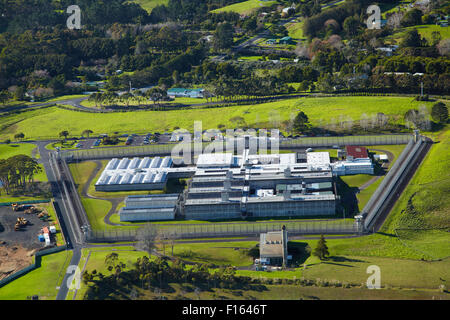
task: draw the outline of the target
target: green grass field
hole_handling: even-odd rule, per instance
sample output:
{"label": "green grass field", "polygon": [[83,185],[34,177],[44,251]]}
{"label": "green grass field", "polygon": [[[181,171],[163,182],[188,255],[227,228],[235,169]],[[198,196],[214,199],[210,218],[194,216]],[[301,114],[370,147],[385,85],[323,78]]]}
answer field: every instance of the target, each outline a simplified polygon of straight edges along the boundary
{"label": "green grass field", "polygon": [[[179,97],[171,101],[164,102],[164,104],[177,104],[192,105],[204,103],[211,101],[203,98],[187,98]],[[128,104],[130,106],[136,106],[144,104],[147,105],[154,106],[152,105],[156,106],[158,105],[150,101],[140,102],[136,100],[130,100]],[[94,101],[85,100],[81,102],[81,105],[91,108],[95,108],[96,106]],[[115,101],[114,104],[125,107],[127,105],[125,102],[121,101]],[[96,105],[99,109],[100,105],[100,104]]]}
{"label": "green grass field", "polygon": [[168,4],[169,0],[133,0],[129,2],[133,2],[138,4],[149,13],[153,10],[152,9],[158,5],[164,5]]}
{"label": "green grass field", "polygon": [[290,118],[301,110],[305,112],[313,125],[319,125],[337,123],[342,116],[347,120],[358,121],[364,113],[369,116],[382,112],[390,117],[390,121],[394,123],[403,123],[403,116],[406,111],[412,108],[417,108],[423,104],[431,108],[432,102],[419,102],[409,97],[326,97],[322,98],[300,98],[253,105],[243,105],[228,107],[189,109],[165,111],[154,111],[122,112],[102,114],[97,114],[65,110],[54,107],[5,116],[0,119],[0,141],[13,136],[19,132],[23,132],[27,138],[52,137],[57,137],[62,130],[68,130],[71,135],[79,135],[88,128],[96,134],[118,132],[122,133],[135,131],[144,132],[162,132],[173,129],[175,126],[189,130],[193,129],[194,121],[203,121],[203,129],[216,128],[220,125],[224,125],[228,128],[233,128],[238,125],[232,119],[241,116],[249,126],[260,126],[273,127],[274,123],[270,119],[275,116],[282,121]]}
{"label": "green grass field", "polygon": [[[253,261],[252,258],[245,254],[245,250],[255,246],[258,242],[228,242],[208,243],[176,244],[174,247],[174,255],[182,259],[195,262],[204,263],[212,263],[218,265],[246,266],[251,265]],[[166,254],[171,255],[171,248],[166,246]]]}
{"label": "green grass field", "polygon": [[293,38],[293,39],[302,40],[306,40],[306,39],[303,34],[303,21],[299,22],[296,22],[286,25],[286,27],[289,33],[289,36]]}
{"label": "green grass field", "polygon": [[[112,274],[107,269],[107,267],[105,263],[105,259],[108,254],[115,252],[119,254],[119,259],[127,265],[126,269],[130,268],[137,258],[145,256],[149,256],[145,252],[137,251],[131,246],[127,246],[123,247],[114,247],[98,248],[82,249],[82,256],[80,260],[79,267],[82,272],[84,268],[91,273],[93,269],[106,275]],[[77,292],[75,298],[77,300],[82,300],[83,296],[87,289],[87,286],[81,283],[81,287]],[[74,291],[70,291],[66,299],[67,300],[72,300],[74,295]]]}
{"label": "green grass field", "polygon": [[55,300],[58,290],[55,288],[60,285],[66,269],[70,263],[70,260],[72,256],[72,251],[64,251],[42,257],[41,266],[38,268],[15,280],[0,289],[0,300],[25,300],[34,295],[38,295],[40,300]]}
{"label": "green grass field", "polygon": [[33,151],[33,150],[37,148],[36,145],[32,144],[24,143],[13,143],[9,144],[0,144],[0,159],[6,159],[13,156],[21,154],[23,154],[31,156]]}
{"label": "green grass field", "polygon": [[273,4],[277,3],[277,1],[269,1],[253,0],[249,0],[247,1],[239,2],[225,7],[214,10],[212,12],[216,13],[232,11],[238,13],[242,15],[249,14],[253,11],[260,7],[267,7],[272,5]]}
{"label": "green grass field", "polygon": [[107,213],[108,213],[112,206],[110,202],[103,200],[96,199],[82,198],[81,201],[85,210],[92,229],[93,231],[100,230],[104,230],[107,226],[103,220]]}
{"label": "green grass field", "polygon": [[400,41],[401,37],[402,39],[408,30],[416,29],[421,36],[422,38],[426,38],[429,44],[433,43],[432,42],[432,34],[435,30],[436,31],[440,33],[442,39],[446,39],[450,38],[450,28],[448,27],[440,27],[442,26],[431,24],[433,25],[419,25],[411,27],[401,28],[398,29],[398,32],[394,33],[392,36],[388,36],[387,39],[391,40]]}
{"label": "green grass field", "polygon": [[448,231],[450,227],[450,199],[448,195],[450,191],[450,178],[448,169],[450,164],[450,155],[448,151],[450,143],[450,131],[447,127],[435,140],[434,144],[408,186],[394,207],[382,230],[391,233],[398,233],[401,240],[410,247],[435,259],[450,256],[450,251]]}

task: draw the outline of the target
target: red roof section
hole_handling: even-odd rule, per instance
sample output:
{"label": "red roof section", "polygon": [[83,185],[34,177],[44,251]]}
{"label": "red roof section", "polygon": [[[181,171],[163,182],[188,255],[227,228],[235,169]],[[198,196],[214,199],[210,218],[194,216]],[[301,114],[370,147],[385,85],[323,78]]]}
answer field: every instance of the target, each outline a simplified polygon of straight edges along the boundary
{"label": "red roof section", "polygon": [[347,156],[351,156],[355,159],[362,158],[368,158],[368,153],[366,148],[365,147],[357,146],[346,146],[346,152]]}

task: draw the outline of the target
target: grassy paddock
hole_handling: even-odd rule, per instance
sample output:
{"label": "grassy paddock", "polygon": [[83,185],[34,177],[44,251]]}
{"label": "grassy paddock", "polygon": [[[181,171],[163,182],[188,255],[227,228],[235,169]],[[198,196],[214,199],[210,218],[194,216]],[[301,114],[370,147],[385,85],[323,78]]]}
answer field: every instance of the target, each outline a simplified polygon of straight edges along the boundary
{"label": "grassy paddock", "polygon": [[248,126],[266,126],[270,128],[276,125],[270,119],[277,118],[281,121],[289,119],[301,110],[305,112],[313,125],[320,125],[336,123],[342,118],[346,121],[359,121],[363,114],[369,116],[382,112],[389,116],[392,123],[403,123],[403,116],[406,111],[412,108],[418,108],[421,103],[431,108],[432,102],[418,102],[409,97],[397,97],[357,96],[350,97],[299,98],[253,105],[243,105],[228,107],[190,109],[163,111],[143,111],[96,114],[66,110],[53,107],[37,111],[30,111],[4,116],[0,121],[0,140],[8,138],[19,132],[23,132],[27,138],[55,137],[63,130],[67,130],[72,135],[80,135],[86,129],[94,130],[94,134],[118,132],[163,132],[177,126],[184,129],[193,130],[194,121],[203,121],[203,129],[217,128],[220,124],[232,129],[238,125],[232,119],[241,116]]}

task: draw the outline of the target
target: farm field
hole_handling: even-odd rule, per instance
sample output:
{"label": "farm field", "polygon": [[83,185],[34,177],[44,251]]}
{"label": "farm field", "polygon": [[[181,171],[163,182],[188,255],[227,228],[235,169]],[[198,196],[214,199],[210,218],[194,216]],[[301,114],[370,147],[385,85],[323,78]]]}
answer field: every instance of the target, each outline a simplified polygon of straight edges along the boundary
{"label": "farm field", "polygon": [[226,12],[231,11],[236,12],[242,15],[251,13],[251,12],[260,7],[268,7],[278,2],[276,1],[269,1],[253,0],[249,0],[247,1],[239,2],[225,7],[214,10],[211,12],[217,13],[222,12]]}
{"label": "farm field", "polygon": [[145,111],[96,114],[65,110],[54,107],[5,116],[0,121],[0,140],[11,138],[18,132],[23,132],[27,138],[50,137],[57,137],[62,130],[68,130],[71,135],[80,135],[86,129],[92,130],[95,134],[104,133],[137,131],[144,132],[155,131],[164,132],[177,127],[192,130],[194,121],[203,120],[203,129],[216,128],[221,124],[232,129],[238,125],[232,120],[238,117],[242,117],[248,126],[265,126],[272,127],[270,119],[276,117],[282,121],[288,119],[300,110],[305,112],[313,125],[319,125],[336,123],[342,118],[348,121],[359,121],[362,115],[369,116],[382,112],[390,117],[390,121],[394,123],[403,123],[403,115],[407,110],[424,105],[431,109],[432,102],[419,102],[409,97],[375,97],[335,97],[291,99],[261,104],[224,107],[169,111]]}
{"label": "farm field", "polygon": [[27,300],[27,298],[37,294],[40,300],[55,300],[58,290],[55,288],[60,285],[66,269],[70,263],[70,260],[72,256],[72,251],[63,251],[54,254],[43,256],[40,267],[13,281],[0,289],[0,300]]}

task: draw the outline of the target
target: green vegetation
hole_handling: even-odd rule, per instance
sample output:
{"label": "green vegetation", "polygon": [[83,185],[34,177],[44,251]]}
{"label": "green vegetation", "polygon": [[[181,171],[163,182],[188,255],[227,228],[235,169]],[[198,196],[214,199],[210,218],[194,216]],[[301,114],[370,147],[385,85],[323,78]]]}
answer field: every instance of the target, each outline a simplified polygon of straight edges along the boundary
{"label": "green vegetation", "polygon": [[[253,260],[247,255],[247,251],[257,243],[255,242],[218,242],[216,243],[198,243],[186,244],[180,243],[175,245],[174,250],[174,256],[178,257],[184,260],[202,263],[221,265],[247,266],[252,264]],[[167,252],[165,253],[169,254],[171,253]]]}
{"label": "green vegetation", "polygon": [[248,0],[246,1],[240,2],[227,6],[211,11],[215,13],[216,13],[232,11],[243,15],[248,14],[260,7],[268,7],[278,2],[276,1],[270,1],[252,0]]}
{"label": "green vegetation", "polygon": [[58,291],[57,286],[60,286],[61,282],[72,257],[72,251],[65,251],[43,256],[41,262],[41,266],[8,284],[0,289],[0,300],[24,300],[34,295],[38,295],[40,300],[55,300]]}
{"label": "green vegetation", "polygon": [[16,155],[23,154],[31,156],[33,152],[33,150],[38,148],[33,144],[23,143],[13,143],[9,144],[0,144],[0,159],[6,159]]}
{"label": "green vegetation", "polygon": [[450,39],[450,29],[447,27],[442,27],[438,25],[432,24],[430,25],[419,25],[411,27],[399,28],[392,36],[388,36],[387,39],[392,40],[399,41],[405,36],[408,31],[413,30],[417,30],[421,37],[426,39],[429,43],[433,43],[432,33],[437,32],[440,34],[442,39]]}
{"label": "green vegetation", "polygon": [[[47,177],[44,168],[42,164],[38,164],[36,159],[39,158],[36,146],[32,144],[18,143],[20,144],[13,143],[15,144],[0,144],[0,174],[3,187],[0,190],[0,202],[5,202],[20,201],[42,199],[48,199],[51,195],[45,184],[47,181]],[[24,171],[20,173],[21,181],[14,182],[14,178],[10,175],[7,174],[10,167],[17,166],[22,163],[29,165],[30,173],[34,172],[30,175]],[[30,176],[33,178],[29,180]]]}
{"label": "green vegetation", "polygon": [[148,12],[150,13],[155,6],[162,5],[162,4],[167,5],[169,1],[170,0],[132,0],[129,2],[133,2],[138,4],[144,9]]}
{"label": "green vegetation", "polygon": [[[450,155],[448,152],[450,141],[450,131],[447,127],[435,140],[439,143],[434,144],[424,160],[421,166],[400,198],[397,202],[383,227],[383,231],[393,233],[397,233],[399,238],[414,250],[416,248],[418,252],[435,259],[450,256],[450,248],[448,244],[448,230],[450,227],[450,217],[449,213],[450,203],[448,196],[450,189],[450,182],[448,168],[450,160]],[[445,239],[447,235],[447,242]]]}
{"label": "green vegetation", "polygon": [[393,123],[403,123],[403,115],[410,109],[423,104],[431,108],[431,103],[414,101],[408,97],[368,97],[347,97],[301,98],[254,105],[242,105],[231,107],[223,107],[187,110],[123,112],[102,114],[95,114],[65,110],[57,108],[47,108],[39,112],[33,111],[2,117],[0,124],[4,129],[0,131],[0,140],[10,138],[18,132],[23,132],[27,138],[37,138],[41,136],[50,136],[57,137],[59,132],[66,129],[72,135],[80,135],[88,127],[96,134],[104,133],[137,131],[146,132],[165,131],[166,128],[181,127],[189,130],[193,128],[194,120],[203,119],[203,129],[216,128],[221,124],[233,129],[236,125],[232,120],[236,117],[242,117],[248,126],[267,125],[271,127],[271,119],[275,113],[283,120],[290,119],[292,113],[296,113],[300,110],[306,113],[312,125],[336,125],[340,119],[359,121],[363,115],[376,115],[379,111],[388,116]]}
{"label": "green vegetation", "polygon": [[289,33],[289,36],[293,38],[293,39],[302,40],[306,40],[306,37],[304,37],[303,32],[303,21],[299,21],[301,22],[296,22],[286,25],[286,27]]}
{"label": "green vegetation", "polygon": [[108,201],[96,199],[82,198],[81,201],[85,210],[92,229],[95,231],[99,230],[103,230],[108,226],[104,222],[104,218],[111,208],[112,206],[110,202]]}
{"label": "green vegetation", "polygon": [[[446,284],[439,279],[450,279],[450,260],[440,261],[431,263],[422,261],[407,260],[387,258],[382,258],[359,256],[338,256],[335,255],[329,259],[318,264],[308,265],[306,269],[302,271],[302,276],[308,279],[319,279],[331,281],[335,280],[348,283],[361,284],[366,282],[368,275],[366,271],[368,266],[372,265],[376,265],[380,267],[381,271],[382,286],[407,288],[438,289],[441,284]],[[420,273],[420,277],[416,276]]]}

